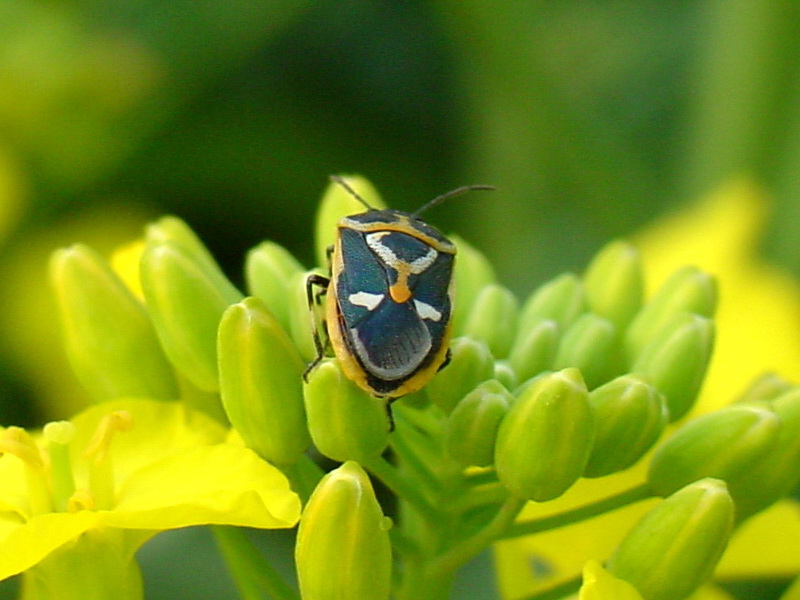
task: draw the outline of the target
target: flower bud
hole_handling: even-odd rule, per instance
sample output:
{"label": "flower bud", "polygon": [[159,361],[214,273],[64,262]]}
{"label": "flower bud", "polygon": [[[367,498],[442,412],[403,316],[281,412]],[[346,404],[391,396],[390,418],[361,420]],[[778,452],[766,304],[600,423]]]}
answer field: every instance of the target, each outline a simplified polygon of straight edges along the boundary
{"label": "flower bud", "polygon": [[203,263],[207,269],[216,272],[219,268],[214,258],[193,230],[182,219],[168,214],[157,221],[148,225],[145,231],[145,240],[147,245],[157,245],[161,243],[175,243],[184,248],[194,259]]}
{"label": "flower bud", "polygon": [[760,458],[768,455],[775,447],[780,430],[780,419],[766,403],[744,403],[731,405],[717,411],[700,416],[686,423],[673,435],[657,448],[650,465],[648,478],[651,489],[657,494],[666,496],[692,481],[705,477],[714,477],[728,481],[747,472]]}
{"label": "flower bud", "polygon": [[347,462],[322,478],[312,494],[302,516],[296,541],[295,554],[300,591],[303,598],[310,600],[332,600],[369,598],[375,600],[388,600],[390,595],[392,560],[388,529],[390,521],[383,515],[368,476],[356,462]]}
{"label": "flower bud", "polygon": [[541,372],[552,368],[558,346],[559,331],[556,322],[550,319],[543,319],[526,330],[520,331],[511,350],[509,357],[509,363],[514,370],[519,381],[525,381]]}
{"label": "flower bud", "polygon": [[455,335],[462,336],[462,327],[472,310],[473,305],[481,290],[488,285],[496,282],[496,277],[491,265],[484,255],[471,245],[458,236],[453,235],[449,238],[456,245],[458,252],[454,270],[454,299],[452,319]]}
{"label": "flower bud", "polygon": [[625,537],[608,561],[607,568],[610,573],[632,583],[646,600],[680,600],[688,596],[709,579],[727,544],[732,529],[734,506],[724,482],[714,479],[703,479],[686,486],[661,502],[641,519]]}
{"label": "flower bud", "polygon": [[600,477],[620,471],[632,465],[648,451],[658,438],[668,421],[668,414],[664,398],[656,389],[635,375],[623,375],[590,392],[589,398],[595,417],[595,440],[584,476],[589,477]]}
{"label": "flower bud", "polygon": [[555,359],[555,368],[575,367],[580,370],[589,388],[593,388],[608,380],[618,369],[615,350],[617,339],[615,328],[611,321],[590,313],[585,313],[576,319],[567,329],[562,336]]}
{"label": "flower bud", "polygon": [[709,275],[692,266],[686,266],[676,271],[661,287],[653,298],[637,313],[626,332],[625,345],[628,356],[637,357],[653,339],[662,335],[662,330],[669,325],[675,316],[680,313],[691,313],[710,318],[714,315],[717,302],[717,288],[715,280]]}
{"label": "flower bud", "polygon": [[509,364],[507,360],[500,360],[494,362],[494,368],[493,379],[502,385],[508,390],[512,390],[516,388],[519,382],[518,378],[512,367]]}
{"label": "flower bud", "polygon": [[619,331],[623,330],[642,306],[644,284],[641,258],[636,248],[625,241],[617,240],[608,244],[594,257],[584,276],[584,281],[588,308],[595,314],[612,322]]}
{"label": "flower bud", "polygon": [[696,400],[705,375],[712,352],[714,337],[714,323],[705,317],[686,313],[679,313],[664,327],[658,336],[651,340],[632,365],[631,372],[643,375],[665,396],[669,408],[670,420],[674,421],[686,414]]}
{"label": "flower bud", "polygon": [[490,380],[481,384],[461,400],[447,419],[444,432],[444,446],[450,456],[461,466],[489,466],[493,463],[495,443],[499,426],[513,398],[509,392],[497,381]]}
{"label": "flower bud", "polygon": [[525,331],[533,327],[543,319],[549,319],[554,321],[563,329],[569,326],[582,313],[586,310],[585,290],[581,281],[574,274],[565,273],[544,284],[532,293],[523,305],[519,322],[520,331]]}
{"label": "flower bud", "polygon": [[778,375],[773,373],[766,373],[756,378],[738,399],[738,401],[745,401],[772,400],[793,389],[792,385],[784,379]]}
{"label": "flower bud", "polygon": [[294,464],[310,443],[303,402],[302,375],[305,366],[289,337],[259,299],[250,297],[229,307],[224,313],[219,327],[218,344],[220,390],[224,408],[231,423],[248,446],[269,462],[281,466]]}
{"label": "flower bud", "polygon": [[577,369],[565,369],[561,371],[542,376],[525,389],[512,405],[499,428],[495,452],[495,466],[499,480],[512,492],[527,499],[541,502],[557,498],[578,479],[585,468],[592,445],[594,425],[586,387]]}
{"label": "flower bud", "polygon": [[489,348],[495,358],[505,358],[508,354],[517,331],[517,320],[519,309],[517,299],[508,289],[497,284],[489,284],[482,289],[475,300],[471,311],[462,329],[463,334],[474,339],[483,341]]}
{"label": "flower bud", "polygon": [[228,306],[241,300],[243,296],[225,277],[218,267],[193,248],[174,242],[148,244],[143,254],[141,262],[141,278],[147,306],[164,350],[172,363],[192,384],[204,391],[218,391],[218,380],[216,347],[217,329],[223,313]]}
{"label": "flower bud", "polygon": [[453,339],[450,347],[451,353],[450,363],[436,374],[427,385],[425,389],[430,400],[449,414],[460,400],[480,383],[494,376],[494,363],[492,355],[486,345],[482,342],[465,337]]}
{"label": "flower bud", "polygon": [[253,296],[259,297],[285,330],[290,330],[290,322],[289,283],[296,275],[304,270],[302,266],[285,248],[273,242],[268,241],[260,244],[248,252],[245,265],[245,276],[247,283],[247,288]]}
{"label": "flower bud", "polygon": [[176,399],[179,393],[173,371],[160,346],[152,323],[142,305],[123,284],[103,259],[86,245],[76,245],[59,251],[53,255],[50,265],[50,278],[55,294],[62,324],[67,354],[73,369],[84,387],[98,400],[106,400],[125,396]]}
{"label": "flower bud", "polygon": [[389,428],[386,400],[372,397],[343,375],[337,360],[328,360],[321,363],[309,374],[307,383],[303,389],[309,429],[315,445],[322,454],[336,461],[356,460],[364,464],[381,455],[388,442]]}
{"label": "flower bud", "polygon": [[800,485],[800,389],[794,388],[778,397],[769,404],[782,423],[774,447],[766,453],[750,468],[733,477],[729,483],[729,487],[736,502],[736,518],[740,521],[760,511],[779,499],[789,494]]}
{"label": "flower bud", "polygon": [[[328,267],[328,248],[334,245],[337,233],[337,225],[340,219],[347,216],[364,212],[368,209],[353,196],[350,192],[337,182],[331,180],[325,191],[316,215],[315,226],[315,244],[317,265],[324,268]],[[373,208],[380,209],[385,208],[385,204],[372,184],[366,179],[359,175],[342,175],[342,179]]]}

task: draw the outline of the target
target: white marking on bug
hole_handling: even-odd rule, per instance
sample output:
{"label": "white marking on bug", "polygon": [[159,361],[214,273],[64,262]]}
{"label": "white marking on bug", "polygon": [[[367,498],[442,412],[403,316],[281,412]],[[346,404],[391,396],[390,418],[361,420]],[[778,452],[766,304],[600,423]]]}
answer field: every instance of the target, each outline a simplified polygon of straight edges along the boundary
{"label": "white marking on bug", "polygon": [[388,247],[381,242],[382,238],[391,233],[387,231],[369,233],[365,237],[368,245],[386,265],[398,271],[399,265],[408,265],[409,272],[416,275],[421,273],[431,266],[438,256],[438,252],[433,248],[429,248],[428,252],[423,256],[417,258],[410,262],[403,261]]}
{"label": "white marking on bug", "polygon": [[352,305],[361,306],[368,309],[370,311],[374,310],[381,303],[385,296],[384,294],[376,294],[362,291],[348,295],[348,300]]}
{"label": "white marking on bug", "polygon": [[416,299],[414,301],[416,311],[420,318],[438,322],[442,317],[442,313],[429,304]]}
{"label": "white marking on bug", "polygon": [[419,274],[423,272],[435,261],[438,256],[438,252],[431,247],[428,252],[423,256],[416,259],[410,263],[410,269],[412,274]]}
{"label": "white marking on bug", "polygon": [[391,232],[385,231],[381,231],[379,232],[370,233],[365,236],[368,245],[379,257],[384,263],[393,268],[397,268],[394,266],[401,261],[400,260],[391,249],[384,245],[380,240]]}

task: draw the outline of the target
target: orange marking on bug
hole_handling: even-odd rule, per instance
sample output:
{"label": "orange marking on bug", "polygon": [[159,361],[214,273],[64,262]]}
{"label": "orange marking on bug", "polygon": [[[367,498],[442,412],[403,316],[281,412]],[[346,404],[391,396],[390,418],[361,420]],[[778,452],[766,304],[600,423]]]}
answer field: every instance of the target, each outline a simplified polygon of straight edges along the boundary
{"label": "orange marking on bug", "polygon": [[410,273],[410,266],[404,262],[400,262],[399,264],[393,265],[397,273],[397,281],[389,287],[390,296],[395,303],[403,303],[407,301],[412,297],[412,293],[408,285],[408,281]]}
{"label": "orange marking on bug", "polygon": [[412,294],[407,284],[407,282],[401,279],[389,288],[391,299],[397,303],[403,303],[407,301],[411,298]]}

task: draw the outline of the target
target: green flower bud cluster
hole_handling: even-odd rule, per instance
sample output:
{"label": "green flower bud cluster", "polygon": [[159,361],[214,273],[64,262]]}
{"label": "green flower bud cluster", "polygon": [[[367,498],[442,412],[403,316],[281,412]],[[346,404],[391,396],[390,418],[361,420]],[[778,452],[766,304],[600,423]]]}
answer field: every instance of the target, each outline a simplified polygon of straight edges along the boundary
{"label": "green flower bud cluster", "polygon": [[[580,476],[601,477],[630,467],[654,445],[668,423],[684,415],[696,400],[713,346],[712,315],[717,297],[713,279],[692,267],[676,272],[648,302],[644,301],[642,264],[635,248],[618,240],[600,251],[583,276],[564,274],[544,284],[520,304],[508,290],[497,284],[491,269],[477,250],[461,241],[455,277],[457,303],[450,365],[434,376],[424,391],[428,399],[446,415],[446,449],[461,465],[494,466],[499,481],[513,493],[538,501],[553,499],[567,490]],[[495,446],[492,461],[487,450],[492,439]],[[471,435],[478,428],[482,436]]]}
{"label": "green flower bud cluster", "polygon": [[[597,256],[583,277],[563,275],[542,286],[522,304],[498,282],[484,256],[461,240],[455,276],[456,298],[451,363],[431,380],[423,396],[448,415],[446,451],[461,465],[498,465],[499,477],[513,490],[542,500],[562,493],[579,475],[599,476],[628,467],[656,440],[668,413],[674,419],[691,406],[710,353],[713,283],[697,270],[678,272],[650,302],[643,305],[641,265],[636,251],[627,243],[613,242]],[[59,299],[70,357],[80,378],[101,398],[135,394],[174,399],[180,395],[178,383],[221,396],[226,415],[248,445],[276,464],[292,465],[311,441],[329,458],[366,462],[382,454],[390,439],[385,407],[344,378],[335,360],[321,364],[301,386],[302,366],[316,355],[304,284],[308,273],[286,250],[269,241],[249,252],[244,271],[251,298],[246,298],[227,279],[195,234],[179,218],[167,217],[147,227],[139,273],[145,302],[133,296],[100,257],[83,247],[61,252],[53,260],[53,281]],[[340,216],[364,210],[341,186],[330,186],[318,214],[317,254],[322,262]],[[544,470],[524,483],[513,472],[531,459]],[[378,208],[383,204],[366,181],[353,177],[349,181]],[[526,430],[531,419],[541,434],[529,435]],[[538,480],[549,480],[548,489],[539,489]]]}
{"label": "green flower bud cluster", "polygon": [[769,400],[750,400],[737,403],[687,422],[657,448],[650,464],[648,480],[652,490],[659,495],[667,495],[679,488],[702,477],[715,477],[725,481],[735,502],[737,520],[742,520],[756,513],[788,494],[800,484],[800,389],[792,388]]}
{"label": "green flower bud cluster", "polygon": [[[617,240],[599,252],[583,275],[565,274],[548,281],[521,301],[497,282],[489,262],[477,249],[454,237],[457,248],[449,364],[433,376],[425,388],[388,407],[386,400],[372,397],[346,377],[336,357],[325,358],[306,374],[306,365],[315,357],[314,322],[325,345],[323,298],[314,296],[309,310],[307,276],[326,272],[327,248],[333,243],[338,219],[365,209],[337,184],[327,190],[317,217],[317,269],[308,272],[287,250],[269,241],[249,251],[244,268],[247,296],[230,283],[195,234],[180,220],[169,216],[146,228],[139,267],[143,299],[134,294],[101,256],[81,245],[56,252],[50,267],[69,357],[79,378],[95,397],[146,396],[170,400],[205,394],[218,399],[224,414],[246,444],[288,474],[307,502],[299,531],[295,555],[302,598],[444,598],[456,568],[497,539],[508,534],[526,501],[545,502],[562,496],[580,477],[600,478],[631,467],[655,447],[639,499],[654,494],[665,498],[630,531],[606,565],[610,574],[628,581],[647,599],[684,598],[709,578],[735,523],[765,508],[800,485],[800,389],[771,376],[758,382],[736,404],[681,424],[659,444],[664,428],[688,413],[697,398],[714,344],[715,281],[694,267],[678,270],[646,301],[640,256],[631,245]],[[389,539],[389,523],[376,499],[367,471],[398,497],[399,526]],[[323,477],[305,453],[312,444],[320,454],[343,464]],[[365,179],[346,178],[374,208],[384,205]],[[403,565],[393,577],[393,562]]]}
{"label": "green flower bud cluster", "polygon": [[455,339],[452,366],[438,374],[427,388],[430,398],[447,412],[451,411],[470,385],[486,375],[490,362],[495,376],[513,390],[545,371],[573,367],[579,369],[588,389],[593,390],[624,374],[635,374],[660,392],[667,404],[669,420],[673,421],[686,414],[696,399],[710,358],[714,335],[712,317],[716,302],[716,286],[709,276],[694,268],[681,269],[668,280],[649,302],[644,302],[642,265],[636,249],[623,241],[611,243],[598,254],[582,277],[570,274],[561,275],[537,289],[520,305],[509,291],[496,283],[493,274],[477,251],[461,242],[455,278],[457,299],[455,333],[483,345],[485,349],[466,352],[465,344]]}
{"label": "green flower bud cluster", "polygon": [[61,318],[68,355],[76,374],[97,400],[136,396],[170,400],[218,395],[227,416],[246,443],[266,459],[280,466],[291,466],[303,456],[309,444],[301,376],[306,364],[290,332],[299,312],[285,298],[302,289],[302,269],[290,254],[275,244],[264,243],[249,254],[246,269],[249,290],[263,297],[245,297],[226,277],[194,232],[182,220],[167,216],[147,227],[141,247],[138,273],[126,274],[128,279],[140,279],[143,299],[136,297],[104,258],[82,244],[55,252],[49,270]]}

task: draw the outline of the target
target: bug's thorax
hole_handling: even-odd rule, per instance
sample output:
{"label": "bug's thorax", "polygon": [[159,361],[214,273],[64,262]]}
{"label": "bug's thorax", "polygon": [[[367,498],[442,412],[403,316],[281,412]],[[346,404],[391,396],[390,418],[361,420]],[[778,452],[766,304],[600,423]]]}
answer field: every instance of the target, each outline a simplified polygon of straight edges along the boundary
{"label": "bug's thorax", "polygon": [[408,213],[401,211],[387,209],[385,210],[373,210],[344,217],[338,222],[338,229],[350,229],[366,233],[377,232],[398,232],[417,239],[436,251],[456,255],[456,246],[434,227]]}

